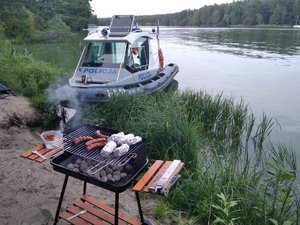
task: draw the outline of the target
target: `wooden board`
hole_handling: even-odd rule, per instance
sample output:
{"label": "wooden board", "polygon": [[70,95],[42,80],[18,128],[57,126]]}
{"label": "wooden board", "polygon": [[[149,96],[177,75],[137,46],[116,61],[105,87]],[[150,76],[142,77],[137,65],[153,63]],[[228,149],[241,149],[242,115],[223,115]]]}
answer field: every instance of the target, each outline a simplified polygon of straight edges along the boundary
{"label": "wooden board", "polygon": [[[115,209],[103,203],[88,195],[83,195],[80,199],[74,202],[72,206],[68,207],[65,212],[62,212],[59,217],[70,223],[76,225],[86,224],[99,225],[106,224],[104,225],[110,224],[114,224],[114,215]],[[118,213],[119,219],[118,224],[123,225],[128,225],[126,224],[135,225],[142,225],[142,223],[137,219],[124,214],[120,212]],[[79,213],[84,211],[82,210],[87,210],[82,214],[77,214]],[[68,219],[76,214],[78,216]]]}
{"label": "wooden board", "polygon": [[134,191],[142,191],[147,184],[148,184],[151,179],[156,173],[159,169],[163,163],[163,161],[161,160],[156,160],[155,162],[147,171],[143,176],[136,184],[132,189]]}
{"label": "wooden board", "polygon": [[[157,181],[161,178],[170,166],[171,165],[173,161],[168,161],[156,160],[155,162],[149,169],[141,178],[132,189],[134,191],[138,191],[151,192],[149,189],[149,187],[154,186]],[[184,164],[185,163],[181,162],[173,174],[175,175],[179,175],[179,171],[180,172],[184,165]]]}
{"label": "wooden board", "polygon": [[[47,149],[44,144],[40,144],[31,149],[27,150],[21,154],[21,157],[32,160],[33,161],[41,163],[45,161],[51,157],[52,156],[63,150],[63,148],[62,147],[51,149]],[[36,154],[32,152],[34,151],[38,151],[38,153],[39,153],[47,158],[47,159],[40,157]]]}

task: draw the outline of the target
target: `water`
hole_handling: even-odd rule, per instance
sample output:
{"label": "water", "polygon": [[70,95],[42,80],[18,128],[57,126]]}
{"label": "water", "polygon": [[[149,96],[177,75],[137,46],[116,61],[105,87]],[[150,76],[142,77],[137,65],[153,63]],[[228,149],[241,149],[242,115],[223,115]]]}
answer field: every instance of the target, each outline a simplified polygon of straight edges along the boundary
{"label": "water", "polygon": [[[294,147],[300,166],[300,38],[300,29],[253,29],[185,28],[160,28],[161,45],[165,59],[165,63],[175,62],[179,65],[180,71],[176,77],[180,89],[204,90],[213,95],[222,93],[224,97],[232,97],[238,101],[242,99],[248,105],[258,118],[264,114],[277,120],[281,124],[281,129],[272,133],[272,140]],[[67,42],[56,44],[43,44],[30,46],[29,50],[37,57],[59,66],[71,73],[75,68],[83,46],[81,40],[84,34],[70,38]]]}
{"label": "water", "polygon": [[176,78],[179,83],[179,89],[204,90],[213,95],[222,93],[223,97],[232,97],[238,101],[242,99],[250,108],[259,119],[264,114],[277,120],[281,127],[274,131],[272,135],[272,141],[292,146],[296,153],[299,166],[300,158],[300,38],[300,30],[290,29],[213,29],[210,28],[199,29],[166,28],[161,30],[161,42],[166,62],[174,62],[179,65],[180,71]]}

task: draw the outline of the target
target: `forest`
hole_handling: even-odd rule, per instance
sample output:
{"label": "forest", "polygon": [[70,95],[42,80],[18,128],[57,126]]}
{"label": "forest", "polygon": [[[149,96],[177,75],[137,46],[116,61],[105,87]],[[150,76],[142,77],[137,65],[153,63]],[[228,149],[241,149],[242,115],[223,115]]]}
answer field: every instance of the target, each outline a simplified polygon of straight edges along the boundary
{"label": "forest", "polygon": [[[218,5],[216,4],[209,6],[205,6],[199,9],[189,10],[185,10],[176,13],[168,14],[145,16],[138,16],[136,19],[139,25],[155,25],[158,19],[159,19],[160,24],[166,26],[182,26],[205,27],[219,27],[242,26],[248,26],[271,25],[282,26],[286,25],[290,26],[296,23],[297,15],[300,21],[300,0],[237,0],[231,3]],[[105,25],[109,24],[108,19],[99,19],[99,25]]]}
{"label": "forest", "polygon": [[[55,41],[60,40],[67,36],[72,32],[77,32],[88,27],[88,24],[105,25],[109,24],[111,18],[99,18],[95,15],[93,15],[89,0],[0,0],[0,37],[8,37],[6,38],[22,41]],[[161,25],[168,26],[218,27],[245,26],[258,26],[263,25],[274,26],[290,26],[296,23],[298,17],[300,17],[300,0],[235,0],[234,2],[226,4],[205,6],[199,9],[189,10],[184,10],[180,12],[170,14],[152,15],[148,16],[138,15],[136,19],[139,25],[155,25],[158,19]]]}
{"label": "forest", "polygon": [[58,40],[63,38],[71,32],[81,31],[85,27],[87,27],[91,18],[93,18],[91,13],[90,0],[12,0],[0,0],[0,37],[3,36],[12,39],[16,39],[22,41],[41,41]]}

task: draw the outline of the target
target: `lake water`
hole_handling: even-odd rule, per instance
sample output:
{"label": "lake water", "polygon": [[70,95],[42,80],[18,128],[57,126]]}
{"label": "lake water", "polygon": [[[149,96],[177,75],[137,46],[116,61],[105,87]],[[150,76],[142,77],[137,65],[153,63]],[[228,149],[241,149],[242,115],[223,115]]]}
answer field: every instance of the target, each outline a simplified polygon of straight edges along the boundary
{"label": "lake water", "polygon": [[166,28],[161,30],[161,44],[164,54],[166,63],[170,62],[174,62],[179,65],[180,71],[176,78],[179,83],[179,88],[182,89],[204,90],[213,95],[222,93],[224,97],[232,97],[238,100],[243,99],[249,106],[258,119],[264,114],[277,120],[281,126],[280,130],[273,133],[272,140],[280,142],[293,147],[297,155],[299,166],[300,158],[300,30],[290,29],[227,29],[197,28],[193,29],[189,28],[185,29],[179,28]]}
{"label": "lake water", "polygon": [[[273,132],[272,139],[293,147],[297,155],[299,166],[300,164],[300,40],[300,29],[255,29],[185,28],[160,28],[160,35],[161,45],[165,59],[165,63],[175,62],[179,65],[180,71],[176,77],[180,90],[191,89],[196,90],[204,90],[213,95],[223,93],[223,97],[233,97],[238,101],[242,98],[249,106],[258,118],[264,114],[277,120],[281,126],[281,131]],[[75,36],[64,43],[58,44],[40,44],[29,47],[30,51],[39,58],[60,66],[70,73],[74,70],[80,55],[82,47],[82,36]]]}

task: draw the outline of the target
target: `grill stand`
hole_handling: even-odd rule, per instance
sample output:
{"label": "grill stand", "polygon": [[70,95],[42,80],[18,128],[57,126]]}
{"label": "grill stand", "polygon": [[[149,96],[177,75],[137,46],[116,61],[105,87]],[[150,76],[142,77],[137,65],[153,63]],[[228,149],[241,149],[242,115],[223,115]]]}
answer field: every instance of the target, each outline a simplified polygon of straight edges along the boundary
{"label": "grill stand", "polygon": [[[58,223],[59,219],[59,215],[61,207],[67,184],[69,176],[70,175],[65,175],[65,177],[62,188],[58,204],[55,217],[54,224],[55,225]],[[143,214],[141,204],[138,192],[135,192],[138,209],[139,210],[140,222],[142,222],[138,224],[145,225],[150,225],[152,224],[145,220],[144,221]],[[119,217],[119,192],[115,192],[115,200],[114,219],[114,225],[118,225]],[[88,182],[84,181],[83,186],[83,196],[86,196],[87,187],[87,183]]]}

